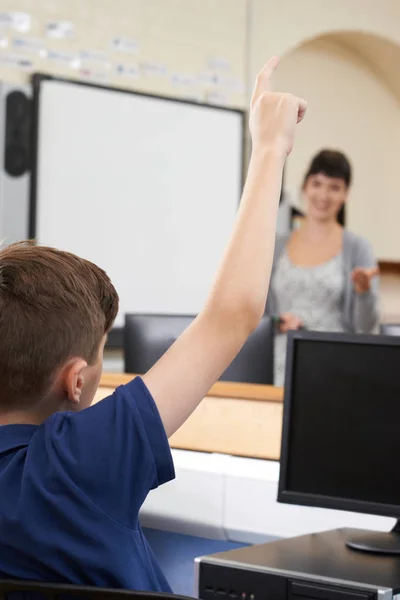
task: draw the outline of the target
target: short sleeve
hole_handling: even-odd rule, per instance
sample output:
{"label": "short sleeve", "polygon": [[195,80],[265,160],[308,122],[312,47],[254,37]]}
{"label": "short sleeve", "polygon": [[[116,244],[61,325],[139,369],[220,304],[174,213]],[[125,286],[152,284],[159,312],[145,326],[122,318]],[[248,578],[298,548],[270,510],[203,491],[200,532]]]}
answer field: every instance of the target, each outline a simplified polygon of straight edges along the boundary
{"label": "short sleeve", "polygon": [[168,440],[156,404],[140,376],[136,378],[127,385],[118,387],[112,395],[87,409],[76,413],[58,413],[46,422],[45,427],[46,440],[49,450],[58,464],[58,471],[61,467],[80,490],[101,510],[109,516],[127,527],[136,527],[139,510],[149,491],[174,478],[174,468]]}

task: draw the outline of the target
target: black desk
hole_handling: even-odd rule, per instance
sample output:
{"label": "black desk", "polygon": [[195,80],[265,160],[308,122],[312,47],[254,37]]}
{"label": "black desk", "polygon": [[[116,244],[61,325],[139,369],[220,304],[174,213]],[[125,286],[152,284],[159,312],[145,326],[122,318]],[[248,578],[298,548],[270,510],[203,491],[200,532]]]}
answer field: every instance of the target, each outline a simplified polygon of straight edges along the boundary
{"label": "black desk", "polygon": [[199,597],[203,600],[211,600],[216,598],[230,600],[375,600],[389,600],[400,591],[400,557],[372,554],[351,550],[345,545],[345,541],[360,531],[352,529],[340,529],[327,532],[297,537],[212,555],[196,559],[198,590]]}

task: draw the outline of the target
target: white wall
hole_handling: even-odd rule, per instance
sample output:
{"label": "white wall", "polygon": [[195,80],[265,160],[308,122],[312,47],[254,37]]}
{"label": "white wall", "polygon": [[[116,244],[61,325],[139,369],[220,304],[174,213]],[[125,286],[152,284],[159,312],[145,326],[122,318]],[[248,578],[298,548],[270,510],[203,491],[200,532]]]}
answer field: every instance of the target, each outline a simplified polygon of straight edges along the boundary
{"label": "white wall", "polygon": [[292,191],[299,192],[303,176],[311,156],[323,147],[332,147],[344,151],[352,162],[354,173],[354,184],[347,208],[348,224],[351,229],[367,237],[372,243],[378,256],[383,259],[400,259],[400,238],[398,234],[400,219],[400,180],[398,176],[398,159],[400,136],[400,104],[383,83],[363,60],[334,42],[320,39],[301,46],[283,58],[274,82],[276,89],[289,90],[306,98],[309,103],[309,112],[299,131],[294,152],[288,162],[285,182]]}
{"label": "white wall", "polygon": [[187,534],[246,543],[262,543],[268,536],[281,537],[290,537],[344,527],[388,531],[393,527],[393,519],[365,514],[277,503],[279,466],[277,462],[221,455],[172,450],[177,476],[175,480],[150,493],[141,510],[141,522],[143,526]]}

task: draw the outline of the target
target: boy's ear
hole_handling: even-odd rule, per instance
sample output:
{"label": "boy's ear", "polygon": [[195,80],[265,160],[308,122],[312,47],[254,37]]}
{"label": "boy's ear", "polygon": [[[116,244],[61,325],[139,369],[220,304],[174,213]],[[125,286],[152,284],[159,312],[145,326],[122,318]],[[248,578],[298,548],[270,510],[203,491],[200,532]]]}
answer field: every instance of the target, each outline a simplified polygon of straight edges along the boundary
{"label": "boy's ear", "polygon": [[80,358],[75,358],[66,367],[64,374],[64,388],[67,392],[68,400],[74,404],[79,404],[84,383],[84,369],[88,366],[86,361]]}

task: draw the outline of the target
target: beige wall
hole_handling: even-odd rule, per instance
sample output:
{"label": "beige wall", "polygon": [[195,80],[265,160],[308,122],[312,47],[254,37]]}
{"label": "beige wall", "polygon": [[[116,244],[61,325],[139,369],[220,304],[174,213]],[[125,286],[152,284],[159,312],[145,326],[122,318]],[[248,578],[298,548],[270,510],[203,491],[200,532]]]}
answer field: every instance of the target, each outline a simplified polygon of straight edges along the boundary
{"label": "beige wall", "polygon": [[349,224],[351,228],[371,239],[379,259],[400,260],[400,237],[397,230],[400,219],[400,181],[397,175],[400,138],[400,88],[399,83],[400,45],[400,3],[396,0],[316,0],[253,0],[249,35],[250,47],[250,76],[252,80],[266,57],[274,53],[281,54],[283,60],[274,83],[274,87],[303,94],[310,102],[310,109],[288,166],[287,181],[292,191],[297,192],[306,164],[314,152],[322,146],[336,146],[347,151],[354,165],[355,184],[349,205]]}
{"label": "beige wall", "polygon": [[307,43],[285,56],[276,75],[275,84],[277,88],[291,91],[308,99],[310,108],[307,118],[300,130],[296,143],[296,149],[288,161],[286,175],[286,184],[292,192],[292,197],[299,194],[300,183],[311,156],[324,146],[333,147],[344,151],[353,163],[354,183],[347,207],[348,225],[352,230],[368,238],[373,245],[378,256],[383,259],[400,259],[400,238],[399,234],[400,212],[400,180],[398,176],[398,163],[400,135],[400,104],[383,81],[374,74],[365,60],[328,37]]}
{"label": "beige wall", "polygon": [[[83,65],[98,76],[106,74],[106,83],[148,92],[170,95],[176,97],[190,97],[205,101],[213,94],[214,103],[227,103],[240,107],[246,105],[246,96],[244,87],[246,60],[246,0],[8,0],[0,0],[0,10],[10,10],[26,12],[33,15],[32,30],[25,34],[10,31],[8,48],[0,49],[0,76],[7,81],[26,81],[29,75],[13,68],[5,68],[1,61],[1,57],[14,51],[12,45],[13,39],[23,37],[27,39],[44,40],[45,49],[78,54],[86,50],[106,53],[112,67],[105,73],[102,64],[94,62]],[[29,53],[27,57],[33,61],[35,70],[59,74],[71,77],[81,77],[80,69],[73,69]],[[46,23],[52,20],[71,21],[75,26],[75,35],[69,39],[50,39],[45,36]],[[112,51],[111,42],[114,37],[126,38],[135,41],[139,47],[137,53]],[[138,78],[117,75],[116,68],[119,63],[138,72]],[[167,73],[159,75],[149,74],[149,65],[162,65]],[[222,68],[213,68],[213,59],[223,59]],[[219,75],[220,82],[215,85],[209,82],[212,74]],[[178,75],[178,82],[173,81],[173,75]]]}
{"label": "beige wall", "polygon": [[366,32],[381,36],[398,44],[400,43],[400,3],[396,0],[327,0],[303,0],[299,2],[295,0],[252,0],[250,39],[250,63],[253,77],[266,58],[272,54],[278,54],[282,55],[312,39],[331,32],[354,31]]}

